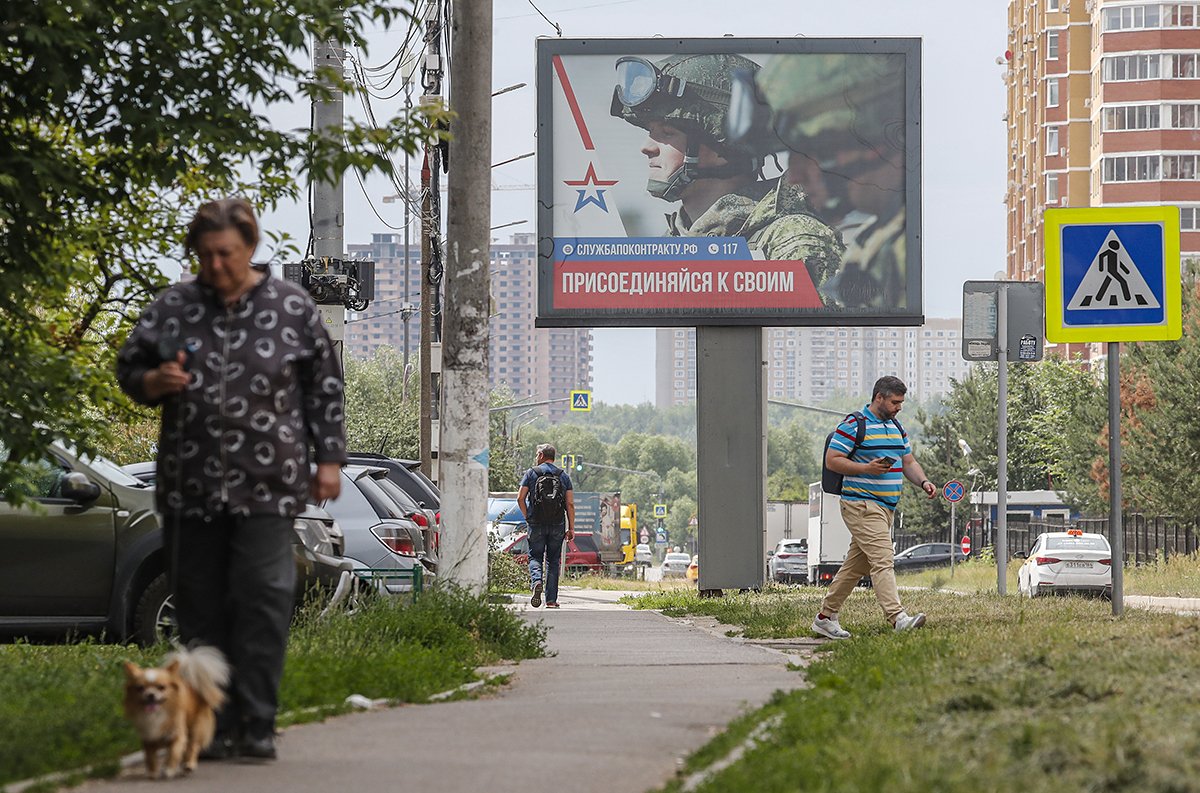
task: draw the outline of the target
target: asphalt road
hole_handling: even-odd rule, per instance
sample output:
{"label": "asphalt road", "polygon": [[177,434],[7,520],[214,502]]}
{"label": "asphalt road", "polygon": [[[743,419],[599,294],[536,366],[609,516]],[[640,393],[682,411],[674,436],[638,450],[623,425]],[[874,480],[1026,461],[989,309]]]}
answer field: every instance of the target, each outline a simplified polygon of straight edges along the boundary
{"label": "asphalt road", "polygon": [[[652,612],[632,611],[615,603],[616,593],[563,590],[560,611],[521,609],[526,618],[546,622],[550,656],[499,669],[514,674],[508,685],[480,699],[368,711],[290,728],[279,737],[280,760],[269,764],[203,763],[194,775],[169,783],[173,792],[300,793],[341,789],[374,790],[488,791],[492,793],[567,790],[577,793],[637,793],[658,787],[674,775],[681,759],[707,742],[737,715],[766,701],[775,690],[803,686],[802,674],[787,669],[788,656],[764,647],[738,641]],[[91,793],[147,792],[155,785],[138,766],[116,780],[90,782],[77,789]]]}

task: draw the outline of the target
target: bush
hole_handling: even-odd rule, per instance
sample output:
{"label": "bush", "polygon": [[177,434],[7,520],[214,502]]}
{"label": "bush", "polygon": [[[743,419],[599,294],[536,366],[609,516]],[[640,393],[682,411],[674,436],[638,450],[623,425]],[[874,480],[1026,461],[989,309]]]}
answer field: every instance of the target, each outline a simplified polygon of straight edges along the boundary
{"label": "bush", "polygon": [[519,564],[511,554],[499,551],[493,550],[489,552],[488,565],[488,588],[490,592],[499,593],[507,593],[523,591],[529,589],[529,580],[527,568]]}

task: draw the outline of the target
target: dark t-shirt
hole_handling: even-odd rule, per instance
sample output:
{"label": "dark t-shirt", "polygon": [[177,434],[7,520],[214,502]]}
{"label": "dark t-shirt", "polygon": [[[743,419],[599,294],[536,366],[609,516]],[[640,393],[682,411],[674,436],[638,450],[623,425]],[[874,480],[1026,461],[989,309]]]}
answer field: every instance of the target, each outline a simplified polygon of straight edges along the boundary
{"label": "dark t-shirt", "polygon": [[[565,491],[571,491],[573,487],[569,476],[564,470],[560,469],[552,463],[544,463],[526,471],[519,486],[531,492],[537,478],[543,473],[558,471],[560,480]],[[529,503],[529,492],[527,492],[524,506],[526,515],[530,512],[531,507]],[[563,522],[559,525],[565,528],[566,519],[565,512]],[[531,527],[535,524],[530,523]]]}

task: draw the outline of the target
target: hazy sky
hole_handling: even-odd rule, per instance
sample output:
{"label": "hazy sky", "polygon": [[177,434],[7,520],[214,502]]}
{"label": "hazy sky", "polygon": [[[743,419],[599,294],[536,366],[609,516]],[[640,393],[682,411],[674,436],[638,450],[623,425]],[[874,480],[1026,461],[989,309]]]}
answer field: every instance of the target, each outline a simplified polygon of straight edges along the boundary
{"label": "hazy sky", "polygon": [[[675,37],[912,36],[923,38],[923,245],[925,314],[929,317],[959,317],[964,279],[990,279],[1005,266],[1005,213],[1003,195],[1006,176],[1003,69],[994,61],[1006,48],[1007,1],[991,0],[965,5],[959,0],[750,0],[734,5],[725,0],[537,0],[537,6],[571,38],[663,36]],[[494,85],[497,89],[524,81],[528,86],[494,99],[494,163],[535,150],[535,38],[558,34],[526,0],[494,0]],[[653,330],[647,329],[595,330],[594,395],[601,402],[634,404],[655,399]],[[345,185],[346,243],[368,242],[372,234],[392,231],[374,212],[399,229],[404,224],[401,204],[381,201],[396,191],[385,177],[369,177],[363,190],[351,175]],[[514,231],[535,231],[535,195],[531,188],[492,192],[493,226],[522,220],[527,222],[495,232],[502,242]],[[306,209],[293,207],[264,217],[264,228],[287,232],[302,244],[308,235]],[[496,185],[533,186],[536,162],[530,158],[494,169]],[[365,64],[381,64],[400,46],[405,30],[373,33]],[[272,113],[281,124],[300,126],[308,123],[308,108],[296,108],[293,113]],[[374,100],[376,118],[390,116],[403,106],[403,92],[393,102]],[[419,161],[412,161],[413,185],[419,182]],[[361,109],[347,102],[347,113],[361,116]]]}

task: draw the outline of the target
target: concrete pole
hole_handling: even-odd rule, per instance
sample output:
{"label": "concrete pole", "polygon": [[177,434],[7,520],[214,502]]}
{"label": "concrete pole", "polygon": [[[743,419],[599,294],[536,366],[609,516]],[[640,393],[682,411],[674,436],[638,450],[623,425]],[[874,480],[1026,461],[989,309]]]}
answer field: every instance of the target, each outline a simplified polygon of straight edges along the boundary
{"label": "concrete pole", "polygon": [[[330,81],[328,71],[344,76],[345,53],[336,40],[340,35],[341,30],[333,30],[325,37],[315,36],[313,42],[313,62],[314,78],[331,90],[329,100],[313,102],[313,126],[322,136],[341,142],[343,134],[343,93]],[[320,180],[314,181],[312,214],[313,234],[313,255],[318,258],[342,259],[344,255],[344,215],[343,182],[340,174],[336,174],[331,182]],[[320,305],[319,310],[340,359],[344,350],[345,322],[345,305]]]}
{"label": "concrete pole", "polygon": [[[435,189],[432,180],[435,152],[431,139],[427,138],[425,144],[421,178],[422,194],[421,217],[420,386],[420,414],[419,425],[421,468],[425,474],[436,482],[440,476],[434,465],[434,440],[433,425],[435,402],[433,348],[435,330],[434,307],[437,302],[436,289],[430,278],[434,235],[440,235],[440,218],[434,212]],[[421,104],[440,103],[442,69],[440,51],[441,30],[440,3],[429,3],[426,8],[425,27],[426,63]]]}
{"label": "concrete pole", "polygon": [[439,575],[443,581],[480,593],[487,585],[486,501],[488,490],[489,443],[488,364],[491,162],[492,0],[453,4],[451,28],[454,57],[451,69],[451,109],[456,115],[448,196],[448,236],[442,371],[444,417],[438,464],[442,475],[444,527]]}

